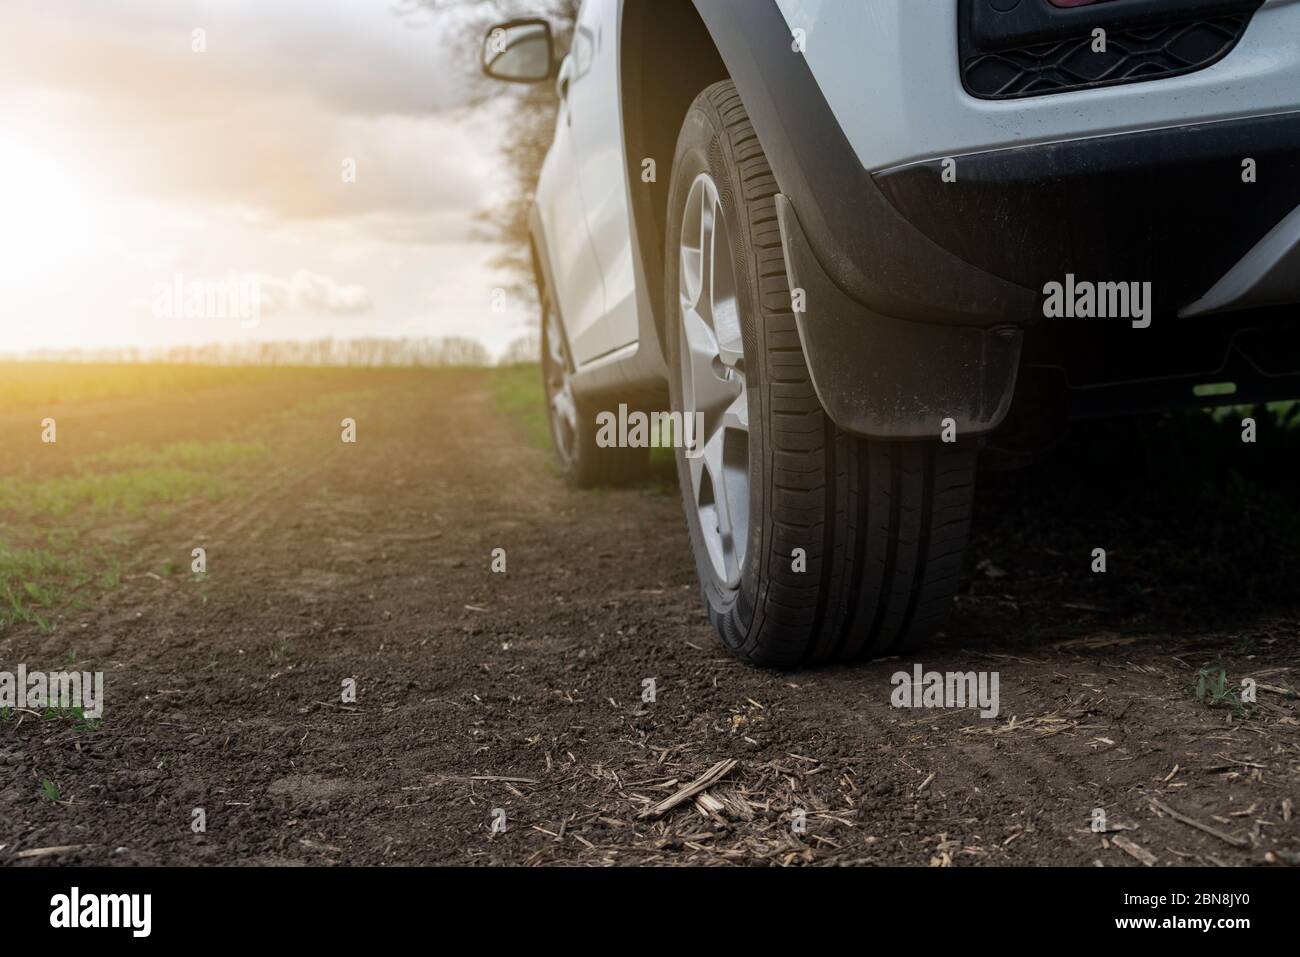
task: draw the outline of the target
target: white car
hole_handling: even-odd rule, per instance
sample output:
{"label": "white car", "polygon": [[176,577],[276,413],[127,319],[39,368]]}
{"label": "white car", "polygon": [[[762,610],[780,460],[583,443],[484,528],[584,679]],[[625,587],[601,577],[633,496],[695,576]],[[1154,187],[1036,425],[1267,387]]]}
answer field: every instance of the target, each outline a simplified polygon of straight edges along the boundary
{"label": "white car", "polygon": [[781,666],[895,654],[939,627],[958,582],[970,521],[977,454],[1008,464],[1031,458],[1074,418],[1300,397],[1300,3],[1295,0],[585,0],[568,53],[558,64],[550,25],[539,19],[500,24],[486,38],[484,71],[506,81],[556,82],[562,104],[532,213],[532,243],[544,319],[544,368],[555,446],[563,469],[579,484],[625,480],[645,466],[647,450],[598,442],[597,419],[620,406],[703,415],[703,455],[677,454],[687,522],[708,614],[727,645],[749,661]]}

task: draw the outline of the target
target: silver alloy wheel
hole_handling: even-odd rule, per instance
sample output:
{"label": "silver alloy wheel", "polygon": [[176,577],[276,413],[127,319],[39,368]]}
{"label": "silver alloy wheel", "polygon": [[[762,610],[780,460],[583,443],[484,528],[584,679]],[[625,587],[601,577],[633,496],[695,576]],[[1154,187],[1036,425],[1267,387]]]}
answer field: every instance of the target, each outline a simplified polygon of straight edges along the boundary
{"label": "silver alloy wheel", "polygon": [[546,379],[551,426],[558,456],[566,467],[572,463],[577,453],[578,418],[577,409],[572,390],[572,377],[565,340],[558,319],[552,311],[548,310],[545,323]]}
{"label": "silver alloy wheel", "polygon": [[743,345],[730,238],[714,180],[707,172],[695,178],[687,198],[680,236],[680,368],[684,419],[693,422],[696,413],[702,414],[703,432],[698,435],[686,432],[696,445],[686,453],[694,504],[714,571],[728,587],[738,587],[748,541],[749,521],[749,417]]}

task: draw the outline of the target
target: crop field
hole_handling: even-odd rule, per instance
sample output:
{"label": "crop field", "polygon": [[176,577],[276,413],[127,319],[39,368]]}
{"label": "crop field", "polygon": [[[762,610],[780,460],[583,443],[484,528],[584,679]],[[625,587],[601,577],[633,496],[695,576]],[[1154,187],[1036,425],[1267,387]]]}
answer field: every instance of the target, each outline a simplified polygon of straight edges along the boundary
{"label": "crop field", "polygon": [[[576,492],[551,468],[538,369],[451,370],[254,368],[0,364],[0,666],[104,673],[103,711],[97,718],[68,708],[0,708],[0,864],[479,864],[618,863],[1228,865],[1300,862],[1300,587],[1300,493],[1294,481],[1300,446],[1287,409],[1261,420],[1259,441],[1244,458],[1232,414],[1081,427],[1050,463],[1018,473],[984,473],[963,586],[946,631],[916,658],[793,672],[762,671],[732,659],[709,628],[696,588],[672,463],[662,456],[639,487]],[[894,674],[923,671],[997,673],[999,714],[896,707]],[[718,780],[696,794],[681,790],[711,772]],[[1091,570],[1093,549],[1106,549],[1106,573]],[[355,422],[355,442],[342,441],[345,418]]]}

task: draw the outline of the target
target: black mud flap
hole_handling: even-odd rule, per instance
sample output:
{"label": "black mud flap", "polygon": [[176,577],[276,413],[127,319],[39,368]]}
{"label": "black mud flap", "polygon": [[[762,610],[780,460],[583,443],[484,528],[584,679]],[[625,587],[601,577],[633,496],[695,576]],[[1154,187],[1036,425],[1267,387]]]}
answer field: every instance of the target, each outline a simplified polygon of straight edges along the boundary
{"label": "black mud flap", "polygon": [[1014,393],[1023,333],[1013,326],[978,328],[901,320],[876,313],[845,294],[828,276],[811,250],[788,197],[776,196],[789,282],[796,301],[799,335],[818,398],[833,421],[845,431],[873,439],[938,439],[950,418],[959,438],[983,435],[997,427],[1006,416]]}

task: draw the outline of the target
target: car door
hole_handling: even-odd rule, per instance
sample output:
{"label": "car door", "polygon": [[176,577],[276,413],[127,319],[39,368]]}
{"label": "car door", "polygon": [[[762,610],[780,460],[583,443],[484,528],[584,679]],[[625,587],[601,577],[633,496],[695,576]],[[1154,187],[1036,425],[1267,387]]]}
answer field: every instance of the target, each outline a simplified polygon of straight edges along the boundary
{"label": "car door", "polygon": [[573,75],[570,82],[566,106],[588,229],[604,282],[604,344],[608,352],[636,342],[638,332],[631,218],[620,97],[619,31],[623,0],[585,0],[579,13],[571,53]]}
{"label": "car door", "polygon": [[562,95],[554,139],[543,168],[536,201],[541,213],[555,286],[553,293],[561,313],[574,364],[580,366],[609,351],[611,347],[603,320],[606,311],[603,279],[588,227],[579,174],[580,161],[573,143],[568,88],[571,82],[571,67],[567,59],[557,85]]}

